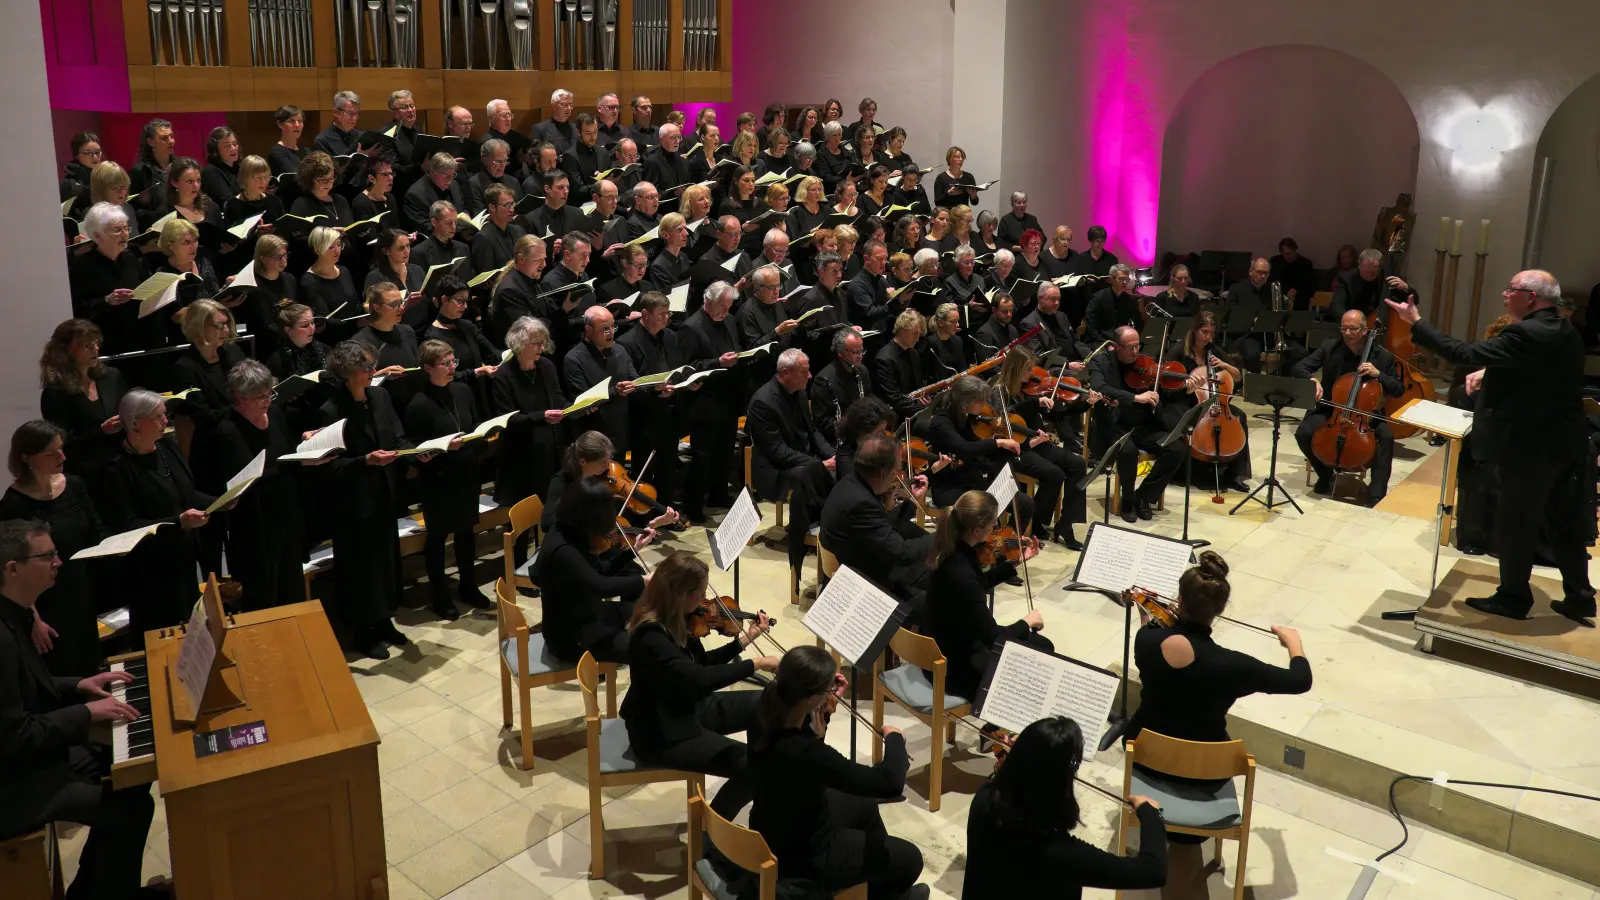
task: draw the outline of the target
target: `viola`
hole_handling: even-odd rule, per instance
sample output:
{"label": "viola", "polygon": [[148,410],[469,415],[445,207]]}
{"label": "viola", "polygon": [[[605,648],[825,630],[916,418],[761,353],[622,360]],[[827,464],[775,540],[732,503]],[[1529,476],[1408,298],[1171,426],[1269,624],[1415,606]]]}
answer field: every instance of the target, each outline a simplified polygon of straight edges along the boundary
{"label": "viola", "polygon": [[667,507],[658,501],[656,489],[648,483],[637,483],[630,479],[621,463],[612,460],[603,478],[616,497],[627,501],[625,511],[639,514],[658,516],[667,513]]}
{"label": "viola", "polygon": [[[1312,447],[1314,455],[1324,464],[1336,470],[1361,471],[1371,465],[1375,457],[1377,445],[1371,414],[1377,413],[1383,406],[1384,393],[1377,379],[1368,379],[1357,371],[1340,376],[1335,383],[1332,393],[1343,400],[1343,407],[1335,410],[1313,436]],[[1368,362],[1377,333],[1369,330],[1360,360],[1363,365]]]}
{"label": "viola", "polygon": [[651,529],[634,527],[626,524],[620,515],[617,519],[618,527],[590,539],[591,552],[596,555],[630,546],[633,540],[640,535],[648,533]]}
{"label": "viola", "polygon": [[1010,413],[1004,420],[986,403],[972,421],[973,435],[980,440],[1017,437],[1031,439],[1043,432],[1027,427],[1021,415],[1017,413]]}
{"label": "viola", "polygon": [[1159,384],[1160,390],[1179,390],[1185,387],[1189,374],[1183,365],[1176,361],[1160,361],[1142,353],[1133,363],[1133,368],[1124,375],[1125,385],[1131,390],[1143,392],[1154,388]]}
{"label": "viola", "polygon": [[[940,454],[933,450],[928,442],[920,438],[913,437],[904,443],[904,450],[912,461],[912,471],[917,472],[924,472],[940,459]],[[950,465],[960,465],[960,460],[955,460]]]}

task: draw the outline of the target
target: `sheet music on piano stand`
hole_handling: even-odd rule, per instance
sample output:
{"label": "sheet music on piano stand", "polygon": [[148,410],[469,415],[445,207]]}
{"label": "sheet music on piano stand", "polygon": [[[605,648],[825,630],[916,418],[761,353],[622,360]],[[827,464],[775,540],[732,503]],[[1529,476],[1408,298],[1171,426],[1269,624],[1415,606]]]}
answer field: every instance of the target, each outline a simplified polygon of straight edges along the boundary
{"label": "sheet music on piano stand", "polygon": [[1069,590],[1094,590],[1120,598],[1122,592],[1133,587],[1144,587],[1169,598],[1177,598],[1179,578],[1190,565],[1194,547],[1180,540],[1098,522],[1091,524]]}
{"label": "sheet music on piano stand", "polygon": [[1041,651],[1013,641],[998,641],[973,706],[975,717],[1018,734],[1034,721],[1051,716],[1065,716],[1074,720],[1082,731],[1087,755],[1091,755],[1109,726],[1108,718],[1120,684],[1118,676],[1067,656]]}
{"label": "sheet music on piano stand", "polygon": [[242,684],[232,661],[223,652],[227,623],[215,575],[208,576],[201,599],[196,605],[184,633],[178,657],[168,679],[176,678],[182,690],[169,690],[174,721],[191,725],[201,717],[244,706]]}

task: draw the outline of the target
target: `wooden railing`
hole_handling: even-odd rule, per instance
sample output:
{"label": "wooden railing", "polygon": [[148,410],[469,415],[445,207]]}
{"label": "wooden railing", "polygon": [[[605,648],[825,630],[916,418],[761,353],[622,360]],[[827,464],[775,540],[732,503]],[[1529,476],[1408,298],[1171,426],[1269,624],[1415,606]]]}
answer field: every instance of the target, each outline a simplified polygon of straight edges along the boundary
{"label": "wooden railing", "polygon": [[659,103],[728,101],[730,94],[732,0],[122,0],[132,111],[267,111],[289,102],[310,110],[327,106],[334,91],[350,90],[379,97],[400,86],[412,91],[419,109],[441,109],[458,104],[478,109],[490,97],[506,99],[516,109],[543,107],[554,88],[564,87],[585,98],[613,90],[625,99],[643,92]]}

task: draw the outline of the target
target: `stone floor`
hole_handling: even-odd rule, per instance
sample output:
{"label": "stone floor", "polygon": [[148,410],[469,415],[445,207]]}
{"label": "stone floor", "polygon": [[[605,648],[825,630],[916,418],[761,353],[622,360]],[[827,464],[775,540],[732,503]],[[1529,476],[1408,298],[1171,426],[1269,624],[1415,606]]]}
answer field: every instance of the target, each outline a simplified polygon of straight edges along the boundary
{"label": "stone floor", "polygon": [[[1263,624],[1287,623],[1301,630],[1317,682],[1308,696],[1247,698],[1235,712],[1313,741],[1338,742],[1405,769],[1525,784],[1600,787],[1600,719],[1589,701],[1420,654],[1408,625],[1379,622],[1380,610],[1415,604],[1428,585],[1432,524],[1307,495],[1301,460],[1286,432],[1279,475],[1305,511],[1248,509],[1231,518],[1204,493],[1193,495],[1191,533],[1210,540],[1233,566],[1234,616]],[[683,853],[685,811],[681,784],[608,791],[606,807],[608,878],[590,881],[581,693],[572,685],[534,691],[535,771],[519,771],[514,733],[502,732],[494,621],[478,615],[440,624],[423,610],[402,614],[414,646],[384,662],[353,661],[353,672],[383,740],[379,752],[392,898],[685,897]],[[1246,883],[1253,898],[1344,898],[1360,869],[1347,858],[1370,859],[1399,840],[1400,830],[1388,813],[1264,768],[1259,774]],[[1413,823],[1410,839],[1367,895],[1372,900],[1502,898],[1600,900],[1596,888]],[[939,813],[926,810],[928,731],[890,716],[908,733],[914,766],[905,801],[883,807],[889,830],[919,843],[926,859],[924,877],[938,897],[960,897],[966,806],[993,762],[972,754],[972,734],[960,732]],[[1046,588],[1069,575],[1078,556],[1053,545],[1028,568],[1034,600],[1059,651],[1101,666],[1121,662],[1121,611],[1103,599]],[[774,634],[789,647],[810,638],[790,605],[782,553],[760,544],[746,551],[741,566],[742,601],[781,617]],[[1600,806],[1497,790],[1495,802],[1533,807],[1586,833],[1600,832]],[[1083,791],[1085,838],[1109,847],[1114,839],[1114,806]],[[1284,657],[1275,640],[1220,624],[1218,640],[1273,662]],[[147,877],[168,871],[164,814],[160,806],[146,853]],[[1120,784],[1121,754],[1112,750],[1086,763],[1086,775],[1105,785]],[[1174,488],[1151,528],[1165,535],[1182,531],[1182,490]],[[1004,622],[1028,608],[1025,589],[1002,588],[997,615]],[[1430,450],[1416,439],[1405,442],[1393,479],[1397,484]],[[1255,473],[1267,472],[1267,430],[1255,422]],[[695,528],[668,545],[705,551],[706,533]],[[1214,897],[1232,897],[1232,866],[1210,881]],[[848,719],[836,720],[829,742],[848,749]],[[69,871],[83,838],[81,829],[65,839]],[[731,593],[731,576],[712,570],[716,587]],[[814,560],[803,581],[815,580]]]}

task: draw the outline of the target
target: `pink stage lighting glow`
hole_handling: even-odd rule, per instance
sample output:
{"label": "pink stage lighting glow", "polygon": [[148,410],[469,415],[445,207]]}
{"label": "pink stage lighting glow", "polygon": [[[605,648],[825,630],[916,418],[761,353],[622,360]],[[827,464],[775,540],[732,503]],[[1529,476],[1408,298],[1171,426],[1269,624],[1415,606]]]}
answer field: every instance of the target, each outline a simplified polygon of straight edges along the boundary
{"label": "pink stage lighting glow", "polygon": [[1148,91],[1154,81],[1148,70],[1154,63],[1149,54],[1141,54],[1128,46],[1129,5],[1122,3],[1097,5],[1089,14],[1091,43],[1096,49],[1082,70],[1088,90],[1088,157],[1090,161],[1088,196],[1090,216],[1085,225],[1098,224],[1108,229],[1108,248],[1123,260],[1140,267],[1152,265],[1155,257],[1161,174],[1161,152],[1164,127]]}

